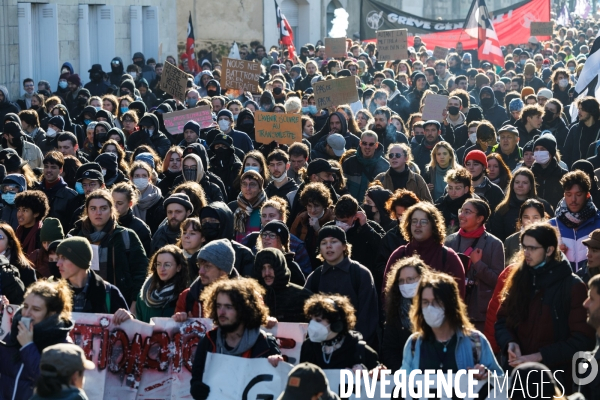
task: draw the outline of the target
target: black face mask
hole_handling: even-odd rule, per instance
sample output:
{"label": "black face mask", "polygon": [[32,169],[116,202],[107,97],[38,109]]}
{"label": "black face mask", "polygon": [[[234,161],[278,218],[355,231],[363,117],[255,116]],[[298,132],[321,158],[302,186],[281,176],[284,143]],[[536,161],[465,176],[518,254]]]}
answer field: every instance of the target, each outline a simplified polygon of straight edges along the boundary
{"label": "black face mask", "polygon": [[216,239],[221,235],[220,228],[220,224],[218,223],[212,223],[206,222],[201,225],[202,230],[202,234],[206,237],[207,241],[210,241]]}
{"label": "black face mask", "polygon": [[82,98],[78,98],[78,104],[81,105],[85,105],[87,103],[88,99],[83,97]]}
{"label": "black face mask", "polygon": [[484,109],[491,108],[494,104],[494,99],[492,98],[484,98],[480,100],[482,108],[486,108]]}
{"label": "black face mask", "polygon": [[501,91],[494,91],[494,96],[499,103],[504,103],[505,93]]}
{"label": "black face mask", "polygon": [[542,119],[544,122],[548,122],[552,121],[554,117],[554,113],[547,111],[546,110],[542,118]]}
{"label": "black face mask", "polygon": [[207,95],[211,97],[217,96],[217,91],[215,90],[207,90]]}
{"label": "black face mask", "polygon": [[281,95],[282,91],[283,91],[282,88],[277,87],[273,89],[273,90],[274,95],[278,95],[277,96]]}
{"label": "black face mask", "polygon": [[367,204],[363,204],[363,207],[362,207],[366,215],[368,220],[374,220],[375,214],[376,213],[372,211],[372,207]]}
{"label": "black face mask", "polygon": [[186,181],[191,181],[196,182],[197,176],[197,170],[185,169],[184,168],[183,173],[184,177]]}
{"label": "black face mask", "polygon": [[229,157],[230,155],[230,149],[224,148],[214,149],[215,156],[219,159],[224,159]]}
{"label": "black face mask", "polygon": [[459,114],[459,107],[453,106],[449,106],[448,109],[449,114],[454,116]]}
{"label": "black face mask", "polygon": [[121,91],[121,95],[123,96],[130,95],[130,92],[128,91]]}

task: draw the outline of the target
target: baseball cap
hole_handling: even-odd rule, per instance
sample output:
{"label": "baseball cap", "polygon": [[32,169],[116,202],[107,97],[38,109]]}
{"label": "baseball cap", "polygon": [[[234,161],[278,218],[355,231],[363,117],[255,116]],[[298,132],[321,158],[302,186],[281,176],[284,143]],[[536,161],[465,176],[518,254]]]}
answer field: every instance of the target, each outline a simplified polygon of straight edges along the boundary
{"label": "baseball cap", "polygon": [[94,363],[86,359],[83,349],[75,344],[65,343],[48,346],[42,353],[40,363],[41,375],[50,377],[61,376],[67,377],[78,371],[91,370],[95,369]]}
{"label": "baseball cap", "polygon": [[600,229],[596,229],[590,233],[588,238],[582,241],[582,242],[585,246],[590,247],[596,249],[600,249]]}
{"label": "baseball cap", "polygon": [[326,400],[330,400],[339,399],[339,397],[329,389],[329,383],[325,374],[321,368],[311,363],[305,362],[294,367],[289,373],[286,387],[284,391],[278,398],[278,400],[305,400],[318,393],[322,392],[321,399]]}
{"label": "baseball cap", "polygon": [[332,149],[334,153],[337,157],[341,157],[344,153],[346,151],[345,148],[346,141],[342,135],[337,133],[333,133],[335,134],[330,134],[327,138],[327,143]]}
{"label": "baseball cap", "polygon": [[308,165],[307,172],[308,176],[322,172],[336,172],[340,169],[332,167],[328,161],[324,159],[315,159]]}

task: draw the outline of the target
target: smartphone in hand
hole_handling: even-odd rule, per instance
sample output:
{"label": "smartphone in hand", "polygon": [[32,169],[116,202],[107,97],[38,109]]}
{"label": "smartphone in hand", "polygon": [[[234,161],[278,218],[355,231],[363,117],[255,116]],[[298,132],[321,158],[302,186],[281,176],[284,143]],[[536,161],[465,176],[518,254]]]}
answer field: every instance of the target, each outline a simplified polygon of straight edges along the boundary
{"label": "smartphone in hand", "polygon": [[30,329],[31,319],[30,317],[23,317],[22,316],[21,321],[25,326],[28,330]]}

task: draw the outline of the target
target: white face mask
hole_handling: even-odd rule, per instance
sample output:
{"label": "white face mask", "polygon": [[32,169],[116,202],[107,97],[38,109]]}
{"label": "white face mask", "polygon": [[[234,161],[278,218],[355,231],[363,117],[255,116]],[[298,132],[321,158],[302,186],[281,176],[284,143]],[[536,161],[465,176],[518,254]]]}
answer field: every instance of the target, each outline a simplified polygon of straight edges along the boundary
{"label": "white face mask", "polygon": [[309,339],[313,342],[319,343],[326,340],[329,333],[329,328],[314,320],[311,320],[308,327],[308,331]]}
{"label": "white face mask", "polygon": [[107,170],[106,169],[102,169],[102,175],[105,176],[106,176]]}
{"label": "white face mask", "polygon": [[226,120],[222,119],[224,120],[219,120],[218,123],[219,127],[224,131],[228,130],[230,126],[230,122],[227,120]]}
{"label": "white face mask", "polygon": [[401,293],[404,298],[412,298],[416,295],[417,289],[419,285],[419,281],[416,281],[416,282],[408,284],[403,284],[399,285],[399,288]]}
{"label": "white face mask", "polygon": [[445,312],[442,308],[437,306],[430,305],[422,309],[423,316],[426,323],[432,328],[439,328],[444,321],[445,317]]}
{"label": "white face mask", "polygon": [[550,155],[548,151],[535,151],[534,154],[534,158],[537,163],[542,164],[546,164],[550,159]]}
{"label": "white face mask", "polygon": [[135,81],[135,78],[136,80],[137,74],[136,72],[131,72],[129,73]]}
{"label": "white face mask", "polygon": [[475,144],[477,140],[477,136],[476,132],[474,133],[470,133],[469,135],[469,139],[473,145],[474,144]]}
{"label": "white face mask", "polygon": [[342,229],[346,232],[353,226],[348,224],[347,224],[341,221],[336,221],[336,226],[340,227]]}
{"label": "white face mask", "polygon": [[286,171],[278,178],[272,177],[272,180],[275,182],[279,183],[283,181],[287,178],[287,171]]}
{"label": "white face mask", "polygon": [[46,133],[47,136],[50,137],[55,137],[57,133],[53,128],[48,128],[47,132]]}
{"label": "white face mask", "polygon": [[149,183],[148,179],[144,178],[134,178],[133,180],[133,184],[139,189],[137,190],[143,191],[148,187]]}
{"label": "white face mask", "polygon": [[568,79],[560,79],[558,82],[559,87],[563,88],[567,87],[569,82]]}

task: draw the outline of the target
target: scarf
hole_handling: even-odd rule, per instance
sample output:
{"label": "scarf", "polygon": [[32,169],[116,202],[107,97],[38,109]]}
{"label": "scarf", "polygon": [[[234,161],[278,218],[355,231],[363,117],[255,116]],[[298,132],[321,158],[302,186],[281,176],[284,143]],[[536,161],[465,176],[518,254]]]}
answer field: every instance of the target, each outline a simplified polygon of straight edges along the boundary
{"label": "scarf", "polygon": [[234,230],[237,232],[244,233],[246,230],[246,223],[248,218],[252,213],[255,209],[259,209],[262,204],[264,203],[267,197],[265,191],[261,190],[255,201],[251,203],[243,197],[242,191],[239,194],[237,200],[238,208],[234,214]]}
{"label": "scarf", "polygon": [[[22,242],[22,246],[24,251],[27,255],[29,259],[33,253],[37,248],[37,240],[39,229],[40,231],[43,222],[39,221],[34,224],[23,241]],[[23,227],[19,225],[17,228],[16,233],[17,237],[21,237],[23,231]]]}
{"label": "scarf", "polygon": [[92,232],[93,226],[90,231],[85,227],[92,223],[82,224],[81,233],[92,244],[98,244],[99,248],[98,250],[99,254],[99,269],[98,274],[104,279],[108,279],[108,243],[102,245],[102,243],[106,238],[110,238],[110,235],[117,225],[111,218],[101,231],[96,231]]}
{"label": "scarf", "polygon": [[217,330],[217,334],[216,353],[220,354],[224,354],[234,356],[240,356],[247,351],[253,347],[257,340],[260,334],[260,328],[250,329],[244,329],[244,332],[240,341],[236,347],[230,350],[226,347],[224,338],[224,334],[220,327]]}
{"label": "scarf", "polygon": [[481,237],[484,233],[486,229],[484,225],[470,232],[466,232],[461,228],[459,228],[458,233],[461,236],[465,238],[473,239]]}
{"label": "scarf", "polygon": [[162,194],[160,189],[154,185],[150,184],[142,194],[137,203],[132,209],[134,215],[139,218],[146,223],[146,213],[148,209],[152,207],[159,202],[162,198]]}
{"label": "scarf", "polygon": [[557,219],[561,222],[568,228],[572,229],[576,229],[583,223],[594,216],[598,211],[596,207],[593,202],[590,196],[587,201],[582,210],[576,213],[572,213],[568,208],[565,199],[561,199],[558,206],[555,214]]}
{"label": "scarf", "polygon": [[153,308],[163,308],[167,306],[177,298],[176,294],[174,292],[175,286],[175,282],[168,283],[161,288],[157,287],[151,290],[151,284],[154,278],[150,277],[145,281],[141,293],[142,299],[148,307]]}

